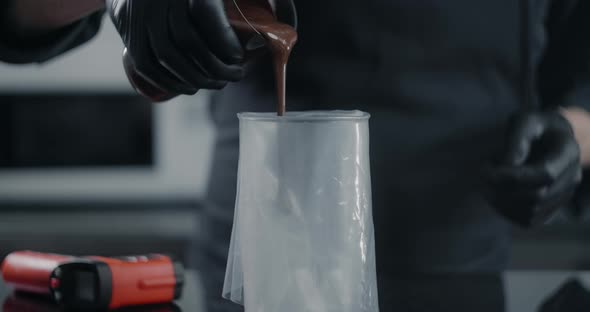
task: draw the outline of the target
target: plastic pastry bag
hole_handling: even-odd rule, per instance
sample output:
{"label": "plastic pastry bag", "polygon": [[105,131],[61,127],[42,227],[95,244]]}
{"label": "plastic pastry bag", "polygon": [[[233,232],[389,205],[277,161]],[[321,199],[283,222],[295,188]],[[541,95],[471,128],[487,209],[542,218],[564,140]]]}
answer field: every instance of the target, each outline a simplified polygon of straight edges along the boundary
{"label": "plastic pastry bag", "polygon": [[378,312],[378,305],[370,183],[368,114],[360,111],[311,111],[307,112],[290,112],[280,118],[273,113],[242,113],[238,115],[240,122],[240,152],[235,215],[223,294],[225,298],[244,305],[246,312]]}

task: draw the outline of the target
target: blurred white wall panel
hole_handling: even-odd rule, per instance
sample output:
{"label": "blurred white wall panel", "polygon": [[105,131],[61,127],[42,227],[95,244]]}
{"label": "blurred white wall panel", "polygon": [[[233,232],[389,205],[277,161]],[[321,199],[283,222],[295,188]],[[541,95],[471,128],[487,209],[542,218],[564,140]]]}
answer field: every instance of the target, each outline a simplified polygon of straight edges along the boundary
{"label": "blurred white wall panel", "polygon": [[156,142],[155,163],[154,168],[143,168],[125,167],[105,169],[80,168],[35,170],[0,170],[0,199],[11,200],[88,200],[163,199],[198,199],[203,196],[207,182],[214,134],[208,118],[207,101],[208,95],[204,93],[190,97],[180,97],[168,103],[156,104],[155,138]]}
{"label": "blurred white wall panel", "polygon": [[103,26],[98,36],[86,44],[43,64],[21,65],[9,65],[0,63],[0,91],[43,91],[66,90],[124,90],[132,91],[123,70],[121,57],[123,45],[111,22],[105,18],[103,22]]}
{"label": "blurred white wall panel", "polygon": [[[178,97],[167,103],[155,104],[155,166],[151,168],[125,168],[99,169],[85,168],[38,170],[0,170],[0,200],[40,200],[131,199],[168,198],[172,199],[201,198],[204,192],[209,172],[209,166],[214,132],[209,121],[208,108],[209,94],[200,91],[198,95]],[[45,64],[21,66],[7,65],[0,64],[0,92],[92,91],[91,92],[132,91],[122,68],[121,59],[122,43],[110,22],[105,19],[103,28],[98,37],[86,45]]]}

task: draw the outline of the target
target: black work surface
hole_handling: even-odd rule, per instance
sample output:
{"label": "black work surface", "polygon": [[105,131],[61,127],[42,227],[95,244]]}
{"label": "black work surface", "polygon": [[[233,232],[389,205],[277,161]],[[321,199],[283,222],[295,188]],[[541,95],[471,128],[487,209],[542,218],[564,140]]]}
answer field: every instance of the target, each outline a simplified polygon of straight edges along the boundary
{"label": "black work surface", "polygon": [[[502,274],[454,275],[398,276],[395,281],[387,284],[391,286],[387,290],[380,289],[381,312],[387,311],[402,312],[460,312],[464,311],[493,312],[536,312],[543,302],[552,295],[565,283],[568,278],[575,277],[587,284],[590,280],[590,276],[583,272],[545,271],[523,271]],[[122,312],[205,312],[201,286],[196,271],[188,270],[185,277],[185,285],[181,299],[172,304],[156,306],[136,307],[116,310]],[[0,301],[3,312],[63,312],[60,308],[45,299],[28,295],[16,294],[0,280]]]}
{"label": "black work surface", "polygon": [[[200,297],[201,292],[199,280],[196,273],[192,271],[187,271],[185,275],[185,283],[181,299],[173,303],[169,304],[146,306],[135,307],[113,310],[119,312],[179,312],[184,311],[197,312],[204,311],[202,299]],[[66,311],[45,298],[28,294],[16,293],[2,282],[0,278],[0,298],[3,312],[59,312]]]}

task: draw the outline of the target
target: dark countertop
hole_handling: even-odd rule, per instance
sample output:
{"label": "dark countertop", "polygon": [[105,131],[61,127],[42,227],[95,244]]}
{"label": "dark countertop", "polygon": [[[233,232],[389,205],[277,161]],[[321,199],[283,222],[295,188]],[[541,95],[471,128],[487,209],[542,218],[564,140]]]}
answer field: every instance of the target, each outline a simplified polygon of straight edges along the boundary
{"label": "dark countertop", "polygon": [[[568,278],[575,277],[588,286],[590,282],[590,273],[585,272],[547,271],[523,271],[519,272],[509,272],[502,275],[447,275],[419,277],[411,276],[398,278],[394,287],[390,288],[388,292],[380,292],[378,296],[392,308],[386,311],[405,312],[445,312],[449,311],[456,312],[469,311],[488,312],[536,312],[541,303],[558,289]],[[202,297],[202,292],[197,272],[188,270],[185,277],[185,284],[181,300],[169,305],[139,307],[117,310],[123,312],[205,312]],[[14,294],[10,288],[6,287],[0,280],[0,300],[3,304],[3,312],[62,312],[60,308],[45,299],[18,294]]]}
{"label": "dark countertop", "polygon": [[[197,274],[192,271],[187,271],[185,277],[185,283],[181,299],[172,304],[168,304],[155,306],[148,306],[119,309],[115,311],[122,312],[201,312],[205,311],[201,297],[201,292],[200,285]],[[16,294],[0,280],[0,300],[3,312],[62,312],[63,310],[45,298],[23,294]]]}

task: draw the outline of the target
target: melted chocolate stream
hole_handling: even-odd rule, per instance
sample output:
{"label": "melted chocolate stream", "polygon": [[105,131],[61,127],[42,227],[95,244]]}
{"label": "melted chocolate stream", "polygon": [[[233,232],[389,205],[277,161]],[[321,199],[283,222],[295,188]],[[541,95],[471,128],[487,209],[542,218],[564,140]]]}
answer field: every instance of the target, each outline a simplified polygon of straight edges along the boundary
{"label": "melted chocolate stream", "polygon": [[286,73],[287,65],[291,51],[297,40],[297,32],[292,26],[279,22],[267,1],[268,0],[240,0],[236,2],[230,1],[226,1],[226,8],[231,26],[243,37],[245,33],[250,40],[256,36],[261,36],[265,39],[266,44],[272,55],[275,72],[275,77],[278,101],[277,106],[277,115],[282,116],[286,111]]}

